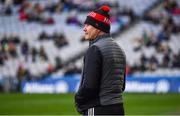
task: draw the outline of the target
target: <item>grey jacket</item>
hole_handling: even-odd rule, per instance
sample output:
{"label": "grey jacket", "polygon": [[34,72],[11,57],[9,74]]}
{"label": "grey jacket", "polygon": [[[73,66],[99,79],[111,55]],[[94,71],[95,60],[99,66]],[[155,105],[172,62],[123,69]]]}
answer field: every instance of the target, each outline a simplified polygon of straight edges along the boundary
{"label": "grey jacket", "polygon": [[99,36],[99,37],[92,41],[90,41],[90,45],[84,57],[84,63],[81,81],[78,92],[76,93],[75,97],[75,101],[77,109],[78,112],[82,113],[83,111],[93,107],[100,106],[108,105],[117,104],[123,103],[122,94],[120,94],[124,91],[125,87],[125,73],[126,61],[125,54],[122,50],[117,44],[110,36],[111,35],[102,35],[104,36]]}

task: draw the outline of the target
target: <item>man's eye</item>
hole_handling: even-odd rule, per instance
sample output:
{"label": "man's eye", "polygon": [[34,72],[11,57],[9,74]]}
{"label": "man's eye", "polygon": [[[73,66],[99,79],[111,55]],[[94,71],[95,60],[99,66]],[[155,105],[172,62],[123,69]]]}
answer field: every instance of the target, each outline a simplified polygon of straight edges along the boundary
{"label": "man's eye", "polygon": [[85,24],[85,26],[89,26],[89,24]]}

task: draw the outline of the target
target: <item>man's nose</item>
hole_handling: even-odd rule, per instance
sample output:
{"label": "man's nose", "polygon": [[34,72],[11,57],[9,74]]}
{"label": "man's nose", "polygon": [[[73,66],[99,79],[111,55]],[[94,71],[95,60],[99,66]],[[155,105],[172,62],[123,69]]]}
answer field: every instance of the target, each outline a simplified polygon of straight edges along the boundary
{"label": "man's nose", "polygon": [[87,31],[86,26],[84,26],[83,31],[86,32]]}

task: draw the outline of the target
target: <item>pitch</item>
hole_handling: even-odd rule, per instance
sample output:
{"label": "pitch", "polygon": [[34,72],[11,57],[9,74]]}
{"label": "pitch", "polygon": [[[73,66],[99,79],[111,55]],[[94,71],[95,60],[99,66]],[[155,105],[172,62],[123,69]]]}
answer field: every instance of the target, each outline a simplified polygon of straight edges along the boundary
{"label": "pitch", "polygon": [[[0,115],[3,115],[8,114],[8,115],[12,114],[21,115],[19,114],[26,115],[76,115],[78,114],[75,109],[74,102],[74,94],[22,94],[15,94],[10,93],[12,94],[0,94]],[[159,94],[139,93],[125,93],[124,95],[124,99],[125,113],[128,115],[158,115],[179,115],[180,113],[180,94]]]}

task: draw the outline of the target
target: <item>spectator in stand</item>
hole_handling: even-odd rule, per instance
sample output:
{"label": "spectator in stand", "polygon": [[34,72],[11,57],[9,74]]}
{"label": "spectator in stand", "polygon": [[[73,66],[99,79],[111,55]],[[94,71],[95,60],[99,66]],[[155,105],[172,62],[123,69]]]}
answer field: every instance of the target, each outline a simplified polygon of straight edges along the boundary
{"label": "spectator in stand", "polygon": [[26,62],[28,60],[29,50],[29,45],[27,41],[24,41],[21,45],[21,53],[25,58]]}
{"label": "spectator in stand", "polygon": [[174,68],[180,68],[180,49],[178,53],[173,55],[173,59],[172,66]]}
{"label": "spectator in stand", "polygon": [[175,13],[175,12],[178,8],[178,4],[177,4],[176,0],[165,0],[163,4],[164,9],[169,13]]}
{"label": "spectator in stand", "polygon": [[26,1],[24,1],[21,5],[19,9],[19,17],[20,21],[25,21],[29,18],[28,13],[31,12],[32,8],[32,4],[30,2]]}
{"label": "spectator in stand", "polygon": [[23,3],[23,2],[27,0],[13,0],[13,2],[15,5],[19,5]]}
{"label": "spectator in stand", "polygon": [[52,74],[55,70],[55,68],[50,62],[48,65],[47,71],[48,75]]}
{"label": "spectator in stand", "polygon": [[2,51],[2,47],[0,43],[0,66],[3,66],[4,64],[4,52]]}
{"label": "spectator in stand", "polygon": [[161,31],[159,33],[157,36],[157,40],[160,42],[164,41],[168,41],[170,38],[170,30],[169,32],[168,28],[169,27],[165,28]]}
{"label": "spectator in stand", "polygon": [[50,2],[46,5],[45,10],[49,11],[51,13],[59,13],[63,11],[64,5],[64,0],[59,0],[58,3],[54,3],[53,1],[48,1]]}
{"label": "spectator in stand", "polygon": [[44,31],[41,33],[40,32],[40,36],[39,34],[38,40],[46,40],[48,37],[47,33]]}
{"label": "spectator in stand", "polygon": [[150,36],[149,38],[149,34],[146,29],[145,31],[144,29],[143,34],[143,38],[142,36],[144,44],[147,48],[148,47],[151,45]]}
{"label": "spectator in stand", "polygon": [[0,15],[4,15],[8,16],[12,15],[13,11],[12,12],[12,7],[13,1],[11,0],[7,0],[3,2],[2,1],[2,6],[0,3]]}
{"label": "spectator in stand", "polygon": [[59,48],[60,48],[68,44],[68,42],[64,34],[61,34],[57,36],[54,40],[54,44]]}
{"label": "spectator in stand", "polygon": [[41,6],[39,6],[41,5],[37,3],[33,6],[31,3],[31,7],[30,7],[28,12],[27,13],[28,16],[27,21],[30,22],[34,22],[32,21],[37,22],[41,22],[42,18],[41,19],[43,11],[43,10]]}
{"label": "spectator in stand", "polygon": [[126,76],[131,75],[133,73],[131,67],[132,66],[126,65]]}
{"label": "spectator in stand", "polygon": [[21,83],[24,78],[25,80],[26,70],[22,64],[21,63],[18,67],[16,74],[16,76],[18,80],[18,88],[17,88],[20,93],[21,86]]}
{"label": "spectator in stand", "polygon": [[150,59],[149,60],[148,70],[150,71],[154,71],[158,68],[159,64],[159,63],[156,57],[154,56],[156,55],[152,55]]}
{"label": "spectator in stand", "polygon": [[11,6],[7,5],[9,6],[4,6],[4,8],[0,9],[0,11],[1,9],[0,14],[8,16],[12,15],[12,10]]}
{"label": "spectator in stand", "polygon": [[11,40],[8,44],[8,50],[11,56],[15,58],[17,57],[17,51],[16,46]]}
{"label": "spectator in stand", "polygon": [[160,45],[158,47],[157,52],[162,53],[171,52],[172,51],[169,46],[168,43],[164,42],[160,43]]}
{"label": "spectator in stand", "polygon": [[37,3],[34,5],[31,3],[27,1],[25,1],[21,6],[19,10],[19,19],[22,21],[34,22],[38,22],[44,24],[54,24],[54,20],[51,16],[47,16],[45,12],[45,8],[44,7],[43,8],[41,4]]}
{"label": "spectator in stand", "polygon": [[38,53],[37,49],[34,47],[32,48],[31,49],[32,61],[32,62],[36,62],[37,57]]}
{"label": "spectator in stand", "polygon": [[55,67],[57,70],[62,68],[63,66],[61,58],[57,56],[55,59],[56,63]]}
{"label": "spectator in stand", "polygon": [[1,45],[3,45],[8,43],[8,38],[5,34],[1,39]]}
{"label": "spectator in stand", "polygon": [[48,58],[43,46],[40,47],[39,55],[41,60],[46,61],[48,60]]}
{"label": "spectator in stand", "polygon": [[10,39],[13,43],[17,45],[18,43],[19,45],[21,41],[18,35],[17,37],[17,34],[12,34],[10,37]]}
{"label": "spectator in stand", "polygon": [[73,12],[71,13],[70,14],[67,18],[66,21],[67,24],[73,24],[79,26],[81,26],[82,25],[80,21],[79,21],[77,17],[77,13]]}
{"label": "spectator in stand", "polygon": [[172,55],[168,52],[164,54],[163,57],[161,67],[166,68],[170,68],[171,57],[169,56]]}
{"label": "spectator in stand", "polygon": [[147,67],[148,60],[145,55],[146,54],[142,54],[140,58],[140,71],[144,72],[145,71],[147,70],[146,65]]}

